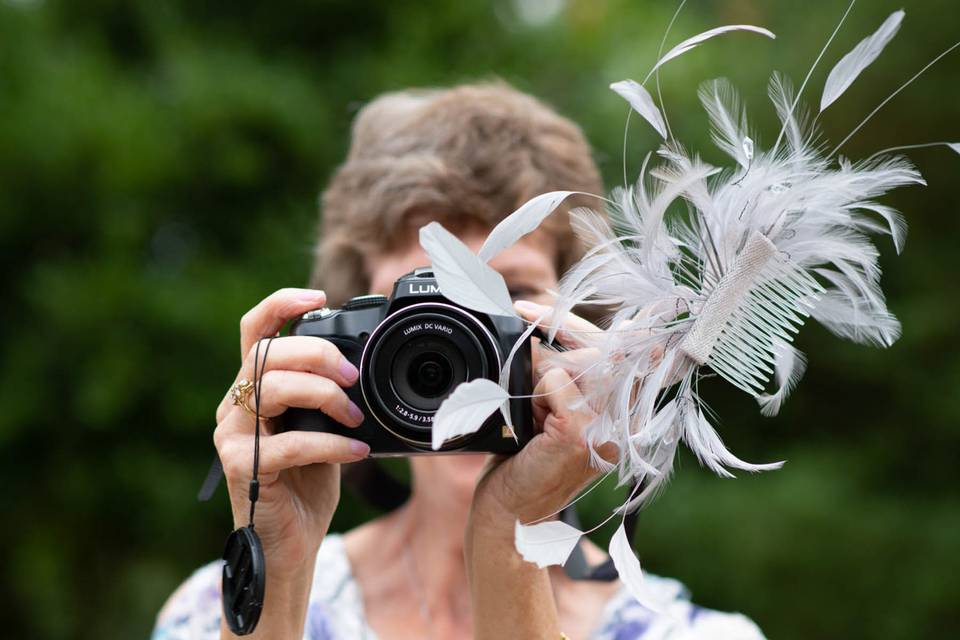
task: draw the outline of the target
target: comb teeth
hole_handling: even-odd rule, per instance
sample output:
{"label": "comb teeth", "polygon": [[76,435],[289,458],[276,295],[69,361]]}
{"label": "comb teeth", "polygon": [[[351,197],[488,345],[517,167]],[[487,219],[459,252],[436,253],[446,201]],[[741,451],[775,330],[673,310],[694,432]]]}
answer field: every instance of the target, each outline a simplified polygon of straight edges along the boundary
{"label": "comb teeth", "polygon": [[735,386],[755,397],[761,393],[773,373],[777,344],[784,342],[792,342],[793,336],[809,315],[824,288],[803,269],[774,255],[763,267],[754,283],[729,315],[707,359],[707,364],[722,377]]}
{"label": "comb teeth", "polygon": [[813,309],[813,304],[824,289],[807,271],[782,258],[773,243],[759,232],[753,232],[731,267],[712,289],[704,305],[681,346],[682,350],[699,365],[708,365],[727,381],[756,398],[774,372],[777,345],[790,341]]}

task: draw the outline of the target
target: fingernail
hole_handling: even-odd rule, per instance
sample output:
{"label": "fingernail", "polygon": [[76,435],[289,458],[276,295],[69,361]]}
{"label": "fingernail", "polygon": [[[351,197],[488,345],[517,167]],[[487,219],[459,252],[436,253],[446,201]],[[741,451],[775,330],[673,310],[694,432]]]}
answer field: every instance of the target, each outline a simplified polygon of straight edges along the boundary
{"label": "fingernail", "polygon": [[298,294],[298,299],[307,302],[317,302],[325,300],[325,292],[318,290],[306,290]]}
{"label": "fingernail", "polygon": [[364,458],[368,456],[370,451],[370,447],[367,443],[357,440],[351,440],[350,445],[351,452],[355,455],[361,458]]}
{"label": "fingernail", "polygon": [[546,307],[533,302],[525,300],[519,300],[514,302],[515,308],[522,312],[533,313],[540,313]]}
{"label": "fingernail", "polygon": [[351,401],[348,401],[348,413],[350,417],[354,422],[359,423],[364,420],[364,415],[362,411],[356,404]]}
{"label": "fingernail", "polygon": [[359,376],[359,371],[350,361],[344,358],[340,360],[339,369],[342,376],[351,384],[355,382]]}

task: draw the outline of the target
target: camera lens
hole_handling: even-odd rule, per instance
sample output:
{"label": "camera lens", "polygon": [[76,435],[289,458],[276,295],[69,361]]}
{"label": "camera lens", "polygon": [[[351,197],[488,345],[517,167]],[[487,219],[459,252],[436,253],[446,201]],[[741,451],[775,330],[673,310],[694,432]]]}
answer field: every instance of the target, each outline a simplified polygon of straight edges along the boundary
{"label": "camera lens", "polygon": [[408,381],[415,392],[425,397],[436,397],[444,394],[449,389],[452,378],[452,368],[448,360],[442,354],[437,353],[433,354],[424,354],[415,359],[408,371]]}
{"label": "camera lens", "polygon": [[444,400],[461,383],[481,377],[489,377],[498,371],[500,358],[496,343],[489,331],[477,318],[454,306],[440,303],[423,303],[409,306],[387,317],[370,336],[361,363],[361,388],[374,417],[393,434],[418,447],[430,447],[433,417]]}
{"label": "camera lens", "polygon": [[399,400],[412,409],[423,411],[435,411],[456,385],[466,380],[470,370],[462,349],[451,339],[438,335],[424,335],[407,341],[399,346],[394,357],[389,376],[390,383]]}

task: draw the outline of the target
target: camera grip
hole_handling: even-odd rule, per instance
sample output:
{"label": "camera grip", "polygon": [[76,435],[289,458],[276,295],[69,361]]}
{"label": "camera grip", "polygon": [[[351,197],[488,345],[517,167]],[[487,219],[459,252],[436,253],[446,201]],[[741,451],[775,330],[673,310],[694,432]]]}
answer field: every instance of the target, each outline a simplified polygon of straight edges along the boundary
{"label": "camera grip", "polygon": [[[369,422],[370,418],[365,414],[365,419],[359,427],[349,428],[323,413],[314,409],[296,408],[290,408],[278,418],[278,431],[286,431],[295,430],[329,432],[369,442],[367,435],[370,430]],[[345,357],[349,361],[359,369],[362,352],[362,345],[355,341],[335,338],[328,338],[329,342],[335,345]],[[360,381],[349,387],[343,389],[353,403],[362,409],[367,406],[362,396]]]}

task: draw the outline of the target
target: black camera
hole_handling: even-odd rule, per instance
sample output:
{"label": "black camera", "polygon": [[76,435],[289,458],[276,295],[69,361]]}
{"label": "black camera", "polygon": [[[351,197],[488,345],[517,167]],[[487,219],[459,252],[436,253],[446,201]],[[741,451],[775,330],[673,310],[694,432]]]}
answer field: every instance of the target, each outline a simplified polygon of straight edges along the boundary
{"label": "black camera", "polygon": [[[510,399],[509,404],[516,440],[507,427],[499,411],[492,414],[478,431],[447,441],[438,452],[431,450],[431,431],[434,414],[446,397],[461,383],[482,377],[499,382],[500,371],[512,347],[525,331],[524,322],[516,317],[494,316],[473,312],[443,297],[430,268],[419,268],[396,281],[391,299],[377,294],[354,297],[340,309],[321,309],[309,312],[291,326],[291,335],[320,337],[332,342],[360,371],[359,381],[345,392],[364,411],[365,419],[358,428],[348,428],[317,410],[289,408],[280,421],[282,430],[306,430],[330,432],[365,441],[371,448],[371,456],[396,456],[431,453],[476,452],[514,453],[524,446],[533,435],[532,407],[528,398]],[[530,343],[528,339],[517,350],[511,368],[508,391],[513,396],[530,396],[532,381]]]}

